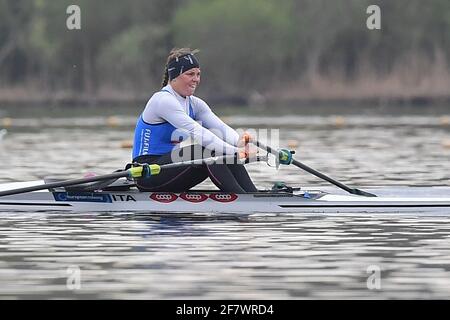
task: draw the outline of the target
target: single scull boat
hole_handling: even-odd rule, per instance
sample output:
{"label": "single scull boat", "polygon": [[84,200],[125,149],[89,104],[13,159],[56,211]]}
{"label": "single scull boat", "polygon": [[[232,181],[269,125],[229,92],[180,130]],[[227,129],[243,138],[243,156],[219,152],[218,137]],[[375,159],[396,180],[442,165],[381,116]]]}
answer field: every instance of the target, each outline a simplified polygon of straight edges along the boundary
{"label": "single scull boat", "polygon": [[[262,191],[257,193],[243,194],[226,193],[211,191],[192,191],[183,193],[161,192],[141,192],[126,182],[97,191],[74,191],[58,188],[51,190],[43,190],[0,197],[0,211],[49,211],[96,212],[178,213],[233,213],[240,214],[263,213],[392,213],[450,213],[450,198],[424,198],[364,197],[353,195],[346,195],[332,194],[320,191],[296,190]],[[40,185],[45,181],[34,181],[4,184],[0,184],[0,191]]]}
{"label": "single scull boat", "polygon": [[292,164],[350,193],[349,195],[342,195],[313,190],[305,190],[283,186],[260,192],[240,194],[219,192],[208,190],[193,190],[181,193],[169,192],[141,192],[135,186],[134,179],[158,174],[166,168],[224,162],[228,160],[241,161],[233,156],[225,156],[174,163],[160,166],[155,164],[138,164],[127,169],[104,175],[70,180],[18,182],[5,184],[0,184],[0,210],[42,211],[107,212],[181,213],[235,213],[240,214],[263,213],[384,213],[450,213],[450,197],[378,197],[374,194],[347,186],[293,159],[291,151],[276,150],[257,141],[251,141],[259,147],[274,155],[280,164]]}

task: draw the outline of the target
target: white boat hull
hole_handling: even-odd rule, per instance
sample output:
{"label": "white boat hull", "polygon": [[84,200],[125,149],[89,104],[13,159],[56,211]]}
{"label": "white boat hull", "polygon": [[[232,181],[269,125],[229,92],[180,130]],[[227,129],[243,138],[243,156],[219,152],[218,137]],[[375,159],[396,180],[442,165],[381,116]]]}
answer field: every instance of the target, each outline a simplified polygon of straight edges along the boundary
{"label": "white boat hull", "polygon": [[[240,214],[263,213],[273,214],[284,213],[446,213],[450,213],[450,198],[420,198],[416,197],[406,198],[378,197],[373,198],[350,195],[334,195],[317,191],[288,193],[280,192],[274,193],[264,192],[252,194],[236,194],[204,191],[184,193],[154,192],[139,192],[138,190],[89,192],[67,192],[63,191],[53,192],[44,190],[27,193],[0,197],[0,211],[60,211],[83,212],[132,212],[155,213],[235,213]],[[41,184],[43,180],[24,183],[14,183],[0,185],[0,191]]]}

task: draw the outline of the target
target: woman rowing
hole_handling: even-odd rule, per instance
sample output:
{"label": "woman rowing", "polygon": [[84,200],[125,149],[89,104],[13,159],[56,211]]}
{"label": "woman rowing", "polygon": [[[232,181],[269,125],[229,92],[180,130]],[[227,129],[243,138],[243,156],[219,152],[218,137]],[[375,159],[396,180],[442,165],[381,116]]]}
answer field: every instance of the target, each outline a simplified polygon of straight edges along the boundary
{"label": "woman rowing", "polygon": [[[172,49],[167,59],[161,90],[153,94],[139,118],[136,125],[133,149],[133,162],[155,164],[161,165],[176,162],[204,158],[213,155],[234,155],[238,158],[248,158],[248,152],[243,152],[238,148],[245,144],[242,137],[233,129],[227,125],[213,113],[207,103],[201,99],[193,95],[200,82],[200,67],[194,51],[188,48]],[[217,164],[205,165],[166,169],[161,174],[147,178],[138,179],[137,185],[140,190],[147,191],[168,191],[177,192],[186,191],[208,178],[222,191],[238,193],[257,192],[256,188],[243,165],[239,164]],[[179,143],[187,137],[191,137],[198,143],[180,148]]]}

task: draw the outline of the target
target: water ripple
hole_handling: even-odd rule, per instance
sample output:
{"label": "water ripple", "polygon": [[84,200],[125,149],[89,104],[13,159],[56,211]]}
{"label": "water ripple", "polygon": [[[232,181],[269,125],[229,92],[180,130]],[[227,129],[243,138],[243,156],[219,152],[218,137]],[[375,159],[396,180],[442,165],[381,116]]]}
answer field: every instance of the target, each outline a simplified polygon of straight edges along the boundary
{"label": "water ripple", "polygon": [[[328,215],[253,215],[249,217],[190,215],[90,214],[64,214],[53,212],[1,212],[0,217],[0,298],[179,299],[447,299],[450,294],[450,213],[437,216],[344,214]],[[448,195],[450,175],[448,137],[450,128],[440,125],[438,117],[348,117],[337,127],[335,117],[299,116],[274,118],[250,118],[230,117],[230,122],[237,126],[276,125],[280,127],[281,146],[287,146],[289,140],[297,143],[297,157],[307,164],[346,183],[360,187],[374,187],[380,195]],[[105,117],[81,118],[77,119],[18,119],[0,142],[0,182],[29,180],[46,176],[65,177],[78,177],[87,172],[108,173],[124,166],[130,159],[130,150],[120,147],[122,142],[131,138],[133,129],[131,120],[125,117],[113,128],[107,127]],[[315,187],[339,193],[343,192],[293,167],[271,168],[263,164],[252,164],[247,167],[259,188],[268,188],[276,180]],[[369,286],[374,270],[379,272],[379,288]],[[73,281],[73,275],[80,275],[79,289]],[[204,182],[203,187],[212,188],[211,182]]]}

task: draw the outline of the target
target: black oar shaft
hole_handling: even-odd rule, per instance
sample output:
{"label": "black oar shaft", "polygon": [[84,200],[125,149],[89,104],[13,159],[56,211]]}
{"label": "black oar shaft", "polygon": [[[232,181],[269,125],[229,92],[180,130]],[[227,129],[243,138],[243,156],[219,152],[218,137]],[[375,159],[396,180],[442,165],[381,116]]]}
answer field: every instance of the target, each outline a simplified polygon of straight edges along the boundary
{"label": "black oar shaft", "polygon": [[201,159],[197,159],[177,162],[163,165],[160,165],[161,169],[167,169],[180,167],[185,166],[193,165],[224,164],[240,163],[243,162],[239,159],[236,159],[236,156],[232,155],[228,155],[226,156],[220,156]]}
{"label": "black oar shaft", "polygon": [[[322,179],[327,181],[336,186],[352,194],[370,197],[376,197],[376,195],[354,188],[351,188],[340,182],[335,180],[328,176],[313,169],[297,160],[293,159],[292,164]],[[272,148],[258,141],[252,142],[257,146],[278,157],[279,155],[279,151]]]}
{"label": "black oar shaft", "polygon": [[[133,176],[130,172],[131,169],[125,171],[121,171],[109,174],[98,176],[83,178],[73,179],[50,183],[41,184],[39,185],[21,188],[3,191],[0,191],[0,197],[5,196],[36,191],[54,188],[71,186],[81,184],[92,182],[101,181],[111,179],[116,179],[124,177]],[[242,162],[242,160],[236,159],[234,155],[228,155],[224,156],[220,156],[202,159],[191,160],[162,165],[159,166],[160,169],[165,169],[174,168],[192,165],[210,164],[217,163],[223,164],[224,163]]]}
{"label": "black oar shaft", "polygon": [[333,179],[315,170],[300,162],[296,160],[293,160],[292,163],[294,165],[316,176],[333,184],[347,191],[348,192],[352,193],[353,189],[345,185],[340,182]]}
{"label": "black oar shaft", "polygon": [[42,184],[34,186],[27,187],[10,190],[2,191],[0,192],[0,196],[6,196],[15,194],[31,192],[41,190],[54,188],[71,186],[79,184],[87,183],[110,179],[117,179],[122,177],[126,177],[129,175],[128,171],[123,171],[104,175],[85,178],[74,179],[61,181],[57,182]]}

